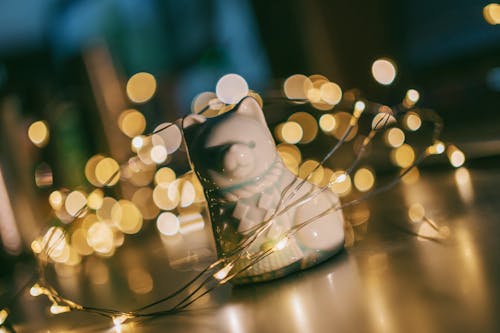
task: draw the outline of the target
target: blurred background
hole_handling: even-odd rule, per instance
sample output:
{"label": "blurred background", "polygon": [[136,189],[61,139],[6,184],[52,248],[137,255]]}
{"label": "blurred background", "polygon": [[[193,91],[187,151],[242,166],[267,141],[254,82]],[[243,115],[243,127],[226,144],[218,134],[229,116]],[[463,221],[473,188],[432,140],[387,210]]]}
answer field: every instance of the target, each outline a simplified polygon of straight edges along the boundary
{"label": "blurred background", "polygon": [[[244,77],[250,88],[264,98],[283,97],[283,81],[294,74],[320,74],[339,85],[345,96],[357,96],[391,106],[401,103],[410,88],[419,92],[419,105],[435,109],[445,122],[443,136],[463,151],[470,165],[494,165],[500,153],[500,30],[500,6],[481,0],[383,0],[361,1],[291,0],[266,1],[260,0],[197,0],[183,1],[161,0],[5,0],[0,2],[0,259],[0,293],[5,296],[16,277],[25,277],[32,268],[33,243],[47,227],[66,219],[53,213],[54,207],[76,189],[87,196],[95,191],[97,211],[104,197],[125,198],[141,209],[141,220],[156,220],[161,209],[167,211],[169,204],[154,201],[152,192],[161,177],[171,181],[186,170],[185,157],[169,154],[170,169],[158,174],[160,165],[148,170],[148,174],[115,187],[106,187],[102,179],[113,174],[114,162],[103,163],[101,180],[87,173],[107,156],[121,164],[130,160],[134,147],[133,139],[154,130],[158,125],[192,112],[192,102],[201,92],[214,91],[218,78],[227,73],[236,73]],[[323,114],[337,112],[278,103],[263,107],[271,127],[279,126],[292,112],[307,111],[318,121]],[[173,237],[177,231],[168,228],[172,217],[164,215],[165,228],[144,225],[140,234],[131,236],[140,245],[142,236],[157,233]],[[373,64],[378,59],[387,59],[395,77],[382,85],[375,75]],[[308,158],[318,158],[318,150],[336,139],[330,136],[316,145],[299,144],[302,154],[296,166]],[[129,283],[146,295],[153,287],[146,283],[151,276],[142,272],[129,275]],[[203,238],[196,253],[198,261],[214,257],[211,240]],[[375,161],[368,172],[389,172],[394,166],[374,157]],[[109,257],[110,251],[83,244],[78,254],[97,252]],[[165,245],[173,254],[186,239],[177,239]],[[171,265],[192,261],[188,255],[179,255]],[[276,131],[277,141],[296,143]],[[450,166],[448,160],[444,158],[430,167]],[[204,229],[191,221],[188,230]],[[349,165],[329,165],[332,170]],[[297,115],[296,122],[308,122]],[[367,188],[357,186],[359,193]]]}

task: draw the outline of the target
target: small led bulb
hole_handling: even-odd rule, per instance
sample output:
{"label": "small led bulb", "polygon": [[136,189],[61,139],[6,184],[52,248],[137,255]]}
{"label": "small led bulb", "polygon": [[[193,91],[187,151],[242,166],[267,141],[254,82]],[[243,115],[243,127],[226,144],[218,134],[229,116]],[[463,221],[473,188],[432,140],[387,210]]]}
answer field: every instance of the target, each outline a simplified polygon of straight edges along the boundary
{"label": "small led bulb", "polygon": [[224,267],[213,275],[214,278],[220,281],[226,278],[226,277],[229,273],[233,267],[233,264],[231,263]]}

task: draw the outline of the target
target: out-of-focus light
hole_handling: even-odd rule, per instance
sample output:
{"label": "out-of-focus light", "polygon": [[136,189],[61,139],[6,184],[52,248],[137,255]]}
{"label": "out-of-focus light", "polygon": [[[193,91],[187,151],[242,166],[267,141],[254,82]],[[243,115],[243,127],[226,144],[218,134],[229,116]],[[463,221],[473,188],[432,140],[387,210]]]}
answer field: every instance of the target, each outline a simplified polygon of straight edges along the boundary
{"label": "out-of-focus light", "polygon": [[322,131],[328,133],[332,132],[335,128],[336,126],[336,122],[335,117],[331,114],[325,114],[321,116],[319,120],[319,125]]}
{"label": "out-of-focus light", "polygon": [[128,234],[134,234],[138,232],[142,227],[143,219],[142,215],[138,208],[131,202],[127,200],[119,200],[113,207],[111,211],[111,218],[114,223],[118,228],[121,231]]}
{"label": "out-of-focus light", "polygon": [[152,291],[153,287],[153,280],[151,276],[147,271],[139,267],[135,267],[128,271],[127,276],[127,280],[129,288],[135,293],[140,295],[148,293]]}
{"label": "out-of-focus light", "polygon": [[[416,183],[419,179],[420,178],[420,174],[418,168],[416,167],[414,167],[404,175],[401,179],[401,180],[404,184],[409,185]],[[404,172],[404,170],[401,171]]]}
{"label": "out-of-focus light", "polygon": [[196,114],[208,109],[209,105],[209,102],[215,98],[216,98],[216,94],[213,92],[205,92],[198,94],[193,100],[191,106],[191,112]]}
{"label": "out-of-focus light", "polygon": [[447,149],[447,155],[452,166],[456,168],[461,167],[465,162],[465,156],[463,152],[454,145],[450,145]]}
{"label": "out-of-focus light", "polygon": [[66,243],[65,234],[62,228],[58,227],[50,227],[45,234],[42,239],[42,248],[46,249],[49,254],[57,256],[57,255],[61,254],[66,247]]}
{"label": "out-of-focus light", "polygon": [[52,192],[51,193],[49,196],[49,203],[51,207],[55,210],[60,210],[63,204],[63,196],[61,192],[57,190]]}
{"label": "out-of-focus light", "polygon": [[413,203],[408,210],[408,215],[411,221],[417,223],[415,222],[419,222],[423,220],[425,216],[425,210],[423,206],[419,203]]}
{"label": "out-of-focus light", "polygon": [[0,312],[0,325],[4,324],[4,323],[6,320],[8,316],[8,311],[5,309],[1,309]]}
{"label": "out-of-focus light", "polygon": [[392,60],[386,58],[382,58],[377,60],[373,62],[371,70],[373,76],[375,80],[379,83],[383,85],[390,85],[394,80],[396,76],[397,72],[396,67]]}
{"label": "out-of-focus light", "polygon": [[101,254],[105,254],[111,252],[114,247],[113,237],[114,237],[112,229],[104,222],[96,222],[88,229],[87,234],[87,243],[97,252]]}
{"label": "out-of-focus light", "polygon": [[72,247],[81,255],[85,255],[83,256],[89,255],[93,253],[93,249],[89,245],[87,241],[87,232],[85,229],[81,228],[76,228],[78,229],[74,230],[71,236],[71,243]]}
{"label": "out-of-focus light", "polygon": [[409,130],[414,131],[418,130],[421,126],[422,122],[419,115],[413,112],[408,112],[405,116],[403,120],[403,123],[405,127]]}
{"label": "out-of-focus light", "polygon": [[87,198],[87,206],[92,209],[95,210],[99,209],[102,206],[104,195],[103,191],[99,189],[96,189],[91,192]]}
{"label": "out-of-focus light", "polygon": [[367,168],[361,168],[356,171],[356,172],[354,176],[354,184],[357,189],[362,192],[365,192],[370,190],[373,186],[375,181],[375,177],[372,171]]}
{"label": "out-of-focus light", "polygon": [[390,114],[388,113],[382,112],[378,112],[373,118],[371,126],[373,130],[379,130],[391,124],[396,122],[395,118]]}
{"label": "out-of-focus light", "polygon": [[184,179],[185,180],[181,181],[179,186],[180,200],[179,207],[184,208],[190,206],[194,201],[196,197],[196,193],[195,188],[192,182],[188,180]]}
{"label": "out-of-focus light", "polygon": [[31,142],[36,146],[41,148],[42,147],[46,146],[49,140],[50,134],[47,123],[44,121],[36,121],[29,126],[28,131],[28,136]]}
{"label": "out-of-focus light", "polygon": [[420,95],[418,91],[414,89],[409,89],[406,94],[404,102],[404,104],[406,107],[410,107],[417,103],[420,97]]}
{"label": "out-of-focus light", "polygon": [[303,130],[301,126],[296,122],[288,121],[277,126],[275,132],[279,140],[290,144],[294,144],[299,143],[303,136]]}
{"label": "out-of-focus light", "polygon": [[289,117],[288,120],[294,122],[298,123],[302,129],[303,133],[300,143],[306,144],[314,140],[317,134],[318,130],[318,126],[315,118],[310,114],[306,112],[296,112]]}
{"label": "out-of-focus light", "polygon": [[167,158],[167,151],[165,147],[161,145],[155,145],[157,146],[153,146],[150,152],[151,158],[152,159],[154,163],[159,164],[164,163]]}
{"label": "out-of-focus light", "polygon": [[278,145],[277,144],[277,149],[280,154],[282,153],[286,153],[290,155],[297,164],[299,164],[302,160],[302,156],[300,151],[297,147],[297,146],[290,144],[282,143]]}
{"label": "out-of-focus light", "polygon": [[287,78],[284,83],[283,88],[284,93],[287,98],[293,100],[305,100],[307,97],[307,91],[312,87],[312,83],[310,79],[306,76],[301,74],[296,74]]}
{"label": "out-of-focus light", "polygon": [[126,135],[131,138],[142,134],[146,127],[146,120],[142,113],[138,111],[133,109],[129,109],[124,111],[119,117],[118,121],[118,125],[121,131]]}
{"label": "out-of-focus light", "polygon": [[156,223],[157,228],[160,232],[162,234],[167,236],[171,236],[176,235],[179,231],[180,229],[180,225],[178,217],[174,214],[169,212],[162,212],[158,217]]}
{"label": "out-of-focus light", "polygon": [[70,307],[69,306],[65,306],[54,303],[50,308],[50,312],[53,314],[59,314],[71,311]]}
{"label": "out-of-focus light", "polygon": [[95,168],[95,177],[98,182],[103,186],[113,186],[119,181],[120,177],[120,168],[118,163],[114,159],[110,158],[104,158],[98,162]]}
{"label": "out-of-focus light", "polygon": [[111,197],[104,197],[101,206],[96,212],[96,215],[98,219],[103,221],[107,220],[111,220],[111,217],[112,209],[117,202],[117,200]]}
{"label": "out-of-focus light", "polygon": [[174,170],[168,167],[165,167],[158,169],[155,174],[154,179],[156,185],[162,183],[169,183],[173,182],[176,178],[176,175]]}
{"label": "out-of-focus light", "polygon": [[65,202],[65,208],[68,213],[69,214],[73,217],[81,217],[85,212],[85,208],[87,204],[87,199],[85,194],[79,191],[73,191],[67,195]]}
{"label": "out-of-focus light", "polygon": [[406,144],[404,144],[399,147],[392,150],[391,155],[391,159],[394,164],[402,168],[406,168],[412,165],[415,159],[415,154],[413,149],[410,145]]}
{"label": "out-of-focus light", "polygon": [[354,106],[354,110],[357,111],[364,111],[366,107],[365,103],[362,101],[357,101]]}
{"label": "out-of-focus light", "polygon": [[88,159],[86,163],[84,172],[85,174],[86,179],[94,186],[98,187],[102,186],[102,183],[97,180],[96,175],[96,167],[98,163],[104,159],[104,156],[100,155],[95,155]]}
{"label": "out-of-focus light", "polygon": [[391,147],[396,148],[400,146],[404,143],[405,139],[405,135],[403,131],[398,128],[394,127],[387,130],[384,137],[386,144]]}
{"label": "out-of-focus light", "polygon": [[156,218],[159,212],[159,209],[154,203],[152,195],[153,195],[153,190],[148,187],[139,188],[132,196],[132,201],[139,209],[145,220],[150,220]]}
{"label": "out-of-focus light", "polygon": [[140,135],[138,136],[136,136],[132,139],[131,144],[132,146],[135,150],[136,151],[141,148],[143,147],[144,143],[144,137]]}
{"label": "out-of-focus light", "polygon": [[164,146],[168,154],[172,154],[179,149],[182,142],[182,134],[180,128],[175,124],[170,123],[166,122],[161,124],[154,129],[155,135],[154,133],[152,137],[152,141],[153,145],[160,145]]}
{"label": "out-of-focus light", "polygon": [[495,3],[491,3],[483,8],[483,14],[484,18],[489,24],[494,25],[500,24],[500,4]]}
{"label": "out-of-focus light", "polygon": [[330,189],[334,192],[338,194],[340,196],[344,196],[350,193],[350,192],[352,188],[352,184],[350,176],[346,174],[346,172],[342,170],[341,170],[334,172],[334,173],[331,178],[330,183]]}
{"label": "out-of-focus light", "polygon": [[456,169],[454,175],[461,199],[466,203],[469,204],[474,200],[474,190],[471,179],[470,173],[467,168],[463,167],[459,167],[461,168]]}
{"label": "out-of-focus light", "polygon": [[43,251],[43,247],[40,241],[40,239],[36,239],[32,241],[31,246],[32,251],[36,254],[38,254],[42,252]]}
{"label": "out-of-focus light", "polygon": [[144,103],[151,99],[156,91],[157,85],[156,80],[152,74],[144,72],[140,72],[133,75],[128,81],[126,87],[126,91],[129,98],[132,102],[139,103]]}
{"label": "out-of-focus light", "polygon": [[433,145],[429,146],[427,149],[427,153],[436,155],[437,154],[441,154],[445,151],[445,147],[444,143],[438,140],[436,140]]}
{"label": "out-of-focus light", "polygon": [[248,95],[249,90],[248,85],[244,78],[239,75],[235,74],[227,74],[220,78],[216,85],[216,94],[219,100],[227,104],[234,104],[238,102],[243,98]]}
{"label": "out-of-focus light", "polygon": [[[163,210],[172,210],[177,207],[180,201],[180,194],[175,195],[175,191],[173,190],[169,191],[170,186],[174,183],[160,183],[154,188],[153,193],[153,200],[157,207]],[[169,192],[172,192],[173,195],[169,195]]]}
{"label": "out-of-focus light", "polygon": [[312,104],[321,102],[321,90],[317,88],[311,88],[306,92],[307,97]]}
{"label": "out-of-focus light", "polygon": [[203,230],[204,226],[205,226],[205,222],[202,215],[199,213],[194,212],[192,213],[181,213],[178,218],[179,218],[180,228],[180,233],[184,235],[192,233],[198,231]]}
{"label": "out-of-focus light", "polygon": [[331,178],[334,172],[330,169],[325,167],[323,169],[323,178],[319,184],[317,184],[321,187],[323,187],[329,184]]}
{"label": "out-of-focus light", "polygon": [[130,318],[128,315],[124,314],[123,315],[119,315],[112,318],[113,324],[115,325],[115,329],[119,331],[121,331],[121,326],[126,320]]}
{"label": "out-of-focus light", "polygon": [[[324,174],[324,170],[322,166],[319,166],[319,162],[314,160],[307,160],[303,162],[299,169],[299,177],[303,179],[307,179],[310,182],[314,184],[318,185],[322,182]],[[314,172],[312,170],[316,169]]]}
{"label": "out-of-focus light", "polygon": [[327,82],[322,85],[320,89],[321,99],[327,103],[331,105],[335,105],[339,103],[341,101],[342,97],[342,90],[339,85],[333,82]]}
{"label": "out-of-focus light", "polygon": [[[338,112],[334,114],[336,125],[333,131],[331,132],[334,137],[339,140],[341,139],[347,130],[351,122],[352,117],[349,113],[341,111],[343,112]],[[356,135],[358,131],[358,125],[356,124],[352,129],[346,139],[345,138],[346,142],[351,141]]]}

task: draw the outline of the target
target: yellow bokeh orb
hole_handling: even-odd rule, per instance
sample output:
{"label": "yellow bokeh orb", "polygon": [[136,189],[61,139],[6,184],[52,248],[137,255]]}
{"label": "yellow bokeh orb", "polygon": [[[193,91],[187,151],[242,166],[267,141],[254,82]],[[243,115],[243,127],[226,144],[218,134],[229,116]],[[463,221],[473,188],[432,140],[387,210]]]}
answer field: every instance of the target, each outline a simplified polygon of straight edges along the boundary
{"label": "yellow bokeh orb", "polygon": [[44,121],[36,121],[29,126],[28,131],[28,136],[31,142],[36,146],[41,148],[42,147],[46,146],[49,140],[49,131],[47,123]]}
{"label": "yellow bokeh orb", "polygon": [[132,102],[139,103],[144,103],[151,99],[154,94],[155,94],[157,86],[156,80],[152,74],[144,72],[134,74],[127,82],[126,89],[127,95]]}

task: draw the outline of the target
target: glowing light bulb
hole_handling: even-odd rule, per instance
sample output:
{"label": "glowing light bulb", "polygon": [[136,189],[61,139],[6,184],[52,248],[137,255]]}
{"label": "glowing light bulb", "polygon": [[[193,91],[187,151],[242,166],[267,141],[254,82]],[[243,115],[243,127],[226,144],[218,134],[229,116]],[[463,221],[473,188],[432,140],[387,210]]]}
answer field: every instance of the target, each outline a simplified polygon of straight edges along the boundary
{"label": "glowing light bulb", "polygon": [[140,136],[135,136],[132,140],[132,145],[135,149],[139,149],[143,147],[144,143],[144,141],[143,136],[139,135]]}
{"label": "glowing light bulb", "polygon": [[427,148],[427,153],[436,155],[441,154],[445,151],[445,147],[444,143],[438,140],[436,140],[435,143]]}
{"label": "glowing light bulb", "polygon": [[130,318],[130,316],[126,314],[121,314],[123,315],[116,316],[112,318],[113,324],[114,322],[115,327],[120,327],[121,329],[121,324],[123,324],[126,320]]}
{"label": "glowing light bulb", "polygon": [[337,176],[334,181],[334,183],[340,183],[344,182],[347,178],[347,177],[346,173],[342,172],[341,174],[337,175]]}
{"label": "glowing light bulb", "polygon": [[457,168],[461,166],[465,163],[465,157],[464,153],[455,146],[454,145],[450,145],[447,150],[447,154],[450,162],[452,166]]}
{"label": "glowing light bulb", "polygon": [[[214,278],[220,281],[224,280],[233,268],[233,264],[231,263],[224,267],[213,275]],[[222,281],[221,283],[223,283]]]}
{"label": "glowing light bulb", "polygon": [[354,108],[355,110],[364,111],[366,107],[366,104],[362,101],[357,101],[354,106]]}
{"label": "glowing light bulb", "polygon": [[43,294],[43,289],[37,284],[36,284],[32,286],[30,290],[30,295],[34,296],[35,297],[39,296],[39,295]]}
{"label": "glowing light bulb", "polygon": [[0,325],[2,325],[6,320],[9,314],[7,310],[6,309],[2,309],[1,311],[0,309]]}
{"label": "glowing light bulb", "polygon": [[60,305],[56,303],[54,303],[50,308],[50,312],[53,314],[59,314],[71,311],[71,308],[68,306]]}
{"label": "glowing light bulb", "polygon": [[406,94],[406,96],[407,100],[413,104],[417,103],[420,97],[420,95],[418,91],[414,89],[409,89]]}
{"label": "glowing light bulb", "polygon": [[283,250],[286,246],[288,242],[288,238],[283,238],[273,247],[273,251],[278,251]]}
{"label": "glowing light bulb", "polygon": [[445,146],[442,142],[438,142],[434,145],[436,145],[436,151],[438,154],[442,154],[445,150]]}

